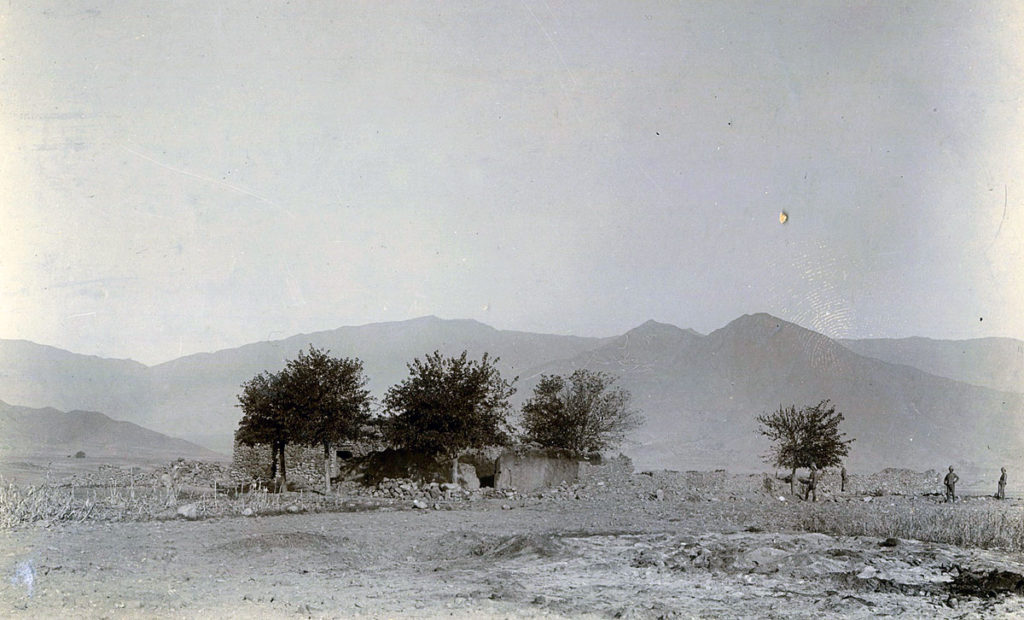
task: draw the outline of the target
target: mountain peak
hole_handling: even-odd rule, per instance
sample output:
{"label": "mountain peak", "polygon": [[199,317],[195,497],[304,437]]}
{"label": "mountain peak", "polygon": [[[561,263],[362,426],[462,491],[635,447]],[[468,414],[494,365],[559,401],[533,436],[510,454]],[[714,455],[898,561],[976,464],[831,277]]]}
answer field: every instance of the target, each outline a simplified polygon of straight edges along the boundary
{"label": "mountain peak", "polygon": [[672,337],[677,338],[683,336],[702,336],[699,333],[689,328],[683,329],[671,324],[659,322],[651,319],[628,331],[625,335],[632,336],[641,336],[648,337],[652,336],[661,337]]}
{"label": "mountain peak", "polygon": [[803,331],[806,329],[792,323],[784,320],[767,313],[760,313],[746,314],[737,318],[715,332],[771,333],[775,333],[785,329],[795,329]]}

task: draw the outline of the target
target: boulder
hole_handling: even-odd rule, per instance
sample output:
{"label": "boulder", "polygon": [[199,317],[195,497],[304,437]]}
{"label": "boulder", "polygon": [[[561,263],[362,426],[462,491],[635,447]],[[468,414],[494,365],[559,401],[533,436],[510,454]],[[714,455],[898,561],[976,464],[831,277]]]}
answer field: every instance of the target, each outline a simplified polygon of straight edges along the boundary
{"label": "boulder", "polygon": [[477,491],[480,487],[480,481],[477,476],[475,467],[468,463],[460,463],[458,464],[459,476],[459,482],[462,487],[470,491]]}
{"label": "boulder", "polygon": [[748,551],[737,558],[733,566],[738,570],[764,574],[773,573],[778,571],[783,560],[789,556],[788,552],[772,547],[759,547]]}

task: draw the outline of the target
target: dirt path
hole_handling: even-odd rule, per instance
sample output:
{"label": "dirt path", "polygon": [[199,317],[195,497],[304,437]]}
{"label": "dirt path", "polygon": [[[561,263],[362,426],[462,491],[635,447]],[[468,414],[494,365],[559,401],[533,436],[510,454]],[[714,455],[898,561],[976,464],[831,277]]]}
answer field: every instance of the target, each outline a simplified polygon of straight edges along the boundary
{"label": "dirt path", "polygon": [[957,580],[967,567],[1011,567],[1024,573],[1024,567],[1004,555],[905,541],[894,547],[879,547],[879,540],[749,531],[785,523],[783,508],[741,502],[636,504],[625,508],[585,502],[541,504],[507,510],[486,502],[461,511],[387,511],[138,523],[59,525],[0,532],[2,615],[18,617],[395,617],[683,616],[810,617],[835,616],[866,617],[899,612],[915,617],[999,616],[1024,613],[1019,596],[981,598],[959,592]]}

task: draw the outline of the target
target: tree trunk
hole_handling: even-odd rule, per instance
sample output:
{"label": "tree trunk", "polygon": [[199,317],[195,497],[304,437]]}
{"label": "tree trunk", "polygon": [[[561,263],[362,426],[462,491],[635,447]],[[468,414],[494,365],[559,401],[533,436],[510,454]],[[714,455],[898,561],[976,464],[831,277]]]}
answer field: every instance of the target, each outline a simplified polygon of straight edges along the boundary
{"label": "tree trunk", "polygon": [[271,445],[272,456],[272,460],[270,470],[270,480],[272,481],[276,478],[277,472],[277,442],[272,442]]}
{"label": "tree trunk", "polygon": [[458,455],[454,455],[452,462],[452,484],[459,484],[459,462]]}
{"label": "tree trunk", "polygon": [[795,496],[795,489],[796,473],[797,469],[795,466],[792,468],[790,484],[791,488],[791,494]]}
{"label": "tree trunk", "polygon": [[331,471],[330,446],[329,442],[324,442],[324,463],[325,485],[325,492],[330,495],[331,492]]}
{"label": "tree trunk", "polygon": [[286,444],[284,441],[279,444],[280,460],[280,467],[282,483],[286,484],[287,481],[286,468],[285,450]]}

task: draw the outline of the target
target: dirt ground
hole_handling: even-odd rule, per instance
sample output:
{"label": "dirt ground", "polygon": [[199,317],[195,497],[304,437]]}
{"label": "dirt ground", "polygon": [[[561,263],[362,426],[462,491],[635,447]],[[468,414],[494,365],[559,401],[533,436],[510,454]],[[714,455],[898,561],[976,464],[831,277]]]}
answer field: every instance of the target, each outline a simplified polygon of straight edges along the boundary
{"label": "dirt ground", "polygon": [[454,510],[381,509],[373,511],[138,522],[31,525],[0,533],[0,615],[15,617],[149,618],[154,617],[636,617],[867,617],[902,614],[912,617],[999,617],[1024,615],[1024,599],[1017,594],[994,595],[964,575],[1000,580],[1002,590],[1019,593],[1024,566],[1015,555],[909,541],[883,543],[878,538],[847,538],[795,532],[788,526],[798,506],[759,501],[624,501],[620,499],[505,503],[498,499],[464,503]]}

